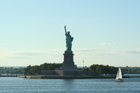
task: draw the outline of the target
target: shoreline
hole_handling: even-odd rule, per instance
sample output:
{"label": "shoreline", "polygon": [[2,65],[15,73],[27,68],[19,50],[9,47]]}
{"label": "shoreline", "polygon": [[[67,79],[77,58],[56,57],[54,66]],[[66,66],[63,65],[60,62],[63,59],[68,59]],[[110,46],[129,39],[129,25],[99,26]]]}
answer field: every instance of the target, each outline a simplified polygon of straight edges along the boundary
{"label": "shoreline", "polygon": [[[116,78],[116,76],[37,76],[34,75],[30,76],[19,76],[17,77],[22,78],[35,79],[103,79],[112,78]],[[123,78],[132,78],[129,76],[123,76]]]}

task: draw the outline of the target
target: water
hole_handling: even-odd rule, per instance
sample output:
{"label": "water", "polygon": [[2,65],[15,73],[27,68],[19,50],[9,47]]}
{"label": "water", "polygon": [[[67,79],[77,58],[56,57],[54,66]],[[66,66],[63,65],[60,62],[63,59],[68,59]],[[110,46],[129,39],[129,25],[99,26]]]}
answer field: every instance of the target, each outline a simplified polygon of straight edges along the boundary
{"label": "water", "polygon": [[140,74],[124,74],[124,76],[140,76]]}
{"label": "water", "polygon": [[114,79],[29,79],[13,77],[0,77],[0,93],[140,93],[140,78],[126,78],[125,77],[124,82],[120,83],[116,83]]}

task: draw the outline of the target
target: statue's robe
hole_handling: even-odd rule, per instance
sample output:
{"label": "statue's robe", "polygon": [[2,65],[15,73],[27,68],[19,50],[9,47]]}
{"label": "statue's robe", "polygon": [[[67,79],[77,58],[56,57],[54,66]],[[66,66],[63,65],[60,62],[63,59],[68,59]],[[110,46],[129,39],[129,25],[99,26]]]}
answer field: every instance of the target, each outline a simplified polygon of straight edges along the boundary
{"label": "statue's robe", "polygon": [[65,34],[66,36],[66,50],[67,52],[71,52],[72,43],[73,39],[73,37],[71,37],[71,35],[67,33]]}

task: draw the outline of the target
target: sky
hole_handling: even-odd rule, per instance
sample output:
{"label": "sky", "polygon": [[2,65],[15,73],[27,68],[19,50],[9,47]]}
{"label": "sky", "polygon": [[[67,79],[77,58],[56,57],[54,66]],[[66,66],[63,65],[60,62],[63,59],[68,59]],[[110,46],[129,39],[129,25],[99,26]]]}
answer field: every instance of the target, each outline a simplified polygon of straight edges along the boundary
{"label": "sky", "polygon": [[72,50],[74,54],[74,61],[77,66],[89,66],[93,64],[100,64],[114,66],[136,66],[140,67],[140,35],[140,11],[140,0],[0,0],[0,62],[0,66],[18,66],[39,65],[45,63],[62,63],[64,59],[63,55],[66,48],[65,34],[64,29],[65,24],[68,32],[69,30],[71,35],[74,39],[72,43]]}

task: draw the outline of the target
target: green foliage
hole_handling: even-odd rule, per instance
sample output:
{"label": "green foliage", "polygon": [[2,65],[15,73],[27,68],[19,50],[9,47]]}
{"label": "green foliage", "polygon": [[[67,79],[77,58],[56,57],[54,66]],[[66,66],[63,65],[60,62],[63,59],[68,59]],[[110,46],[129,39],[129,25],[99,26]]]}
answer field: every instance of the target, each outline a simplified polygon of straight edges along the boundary
{"label": "green foliage", "polygon": [[31,74],[32,74],[31,71],[31,65],[27,66],[27,68],[24,68],[23,71],[24,75]]}
{"label": "green foliage", "polygon": [[31,70],[31,74],[41,74],[41,70],[40,66],[39,66],[35,65],[37,66],[32,66]]}
{"label": "green foliage", "polygon": [[40,75],[41,74],[41,70],[55,70],[55,68],[59,68],[62,64],[63,63],[43,63],[45,64],[41,64],[40,66],[35,65],[37,66],[30,66],[32,65],[26,66],[28,67],[23,69],[24,73],[24,75]]}
{"label": "green foliage", "polygon": [[15,74],[23,74],[23,68],[14,68],[12,73]]}
{"label": "green foliage", "polygon": [[89,71],[89,68],[84,68],[81,70],[88,71]]}
{"label": "green foliage", "polygon": [[89,70],[94,70],[95,72],[95,74],[112,74],[112,75],[117,73],[118,68],[106,65],[102,65],[94,64],[90,66]]}
{"label": "green foliage", "polygon": [[[6,74],[10,73],[15,74],[20,74],[24,73],[24,75],[39,75],[41,74],[41,70],[55,70],[55,68],[61,68],[59,67],[63,64],[61,63],[43,63],[45,64],[41,64],[40,66],[35,65],[37,66],[32,66],[30,65],[25,68],[7,68],[5,71]],[[88,68],[87,69],[86,67],[82,69],[86,71],[90,70],[94,70],[95,72],[95,74],[100,74],[98,75],[102,74],[107,75],[109,74],[112,75],[110,74],[115,75],[117,72],[118,68],[116,67],[105,65],[94,64],[92,65]],[[127,73],[140,73],[140,68],[132,68],[128,67],[125,67],[121,68],[121,69],[124,74]],[[5,68],[0,68],[1,72],[0,73],[4,73],[3,69]]]}
{"label": "green foliage", "polygon": [[140,68],[130,67],[122,67],[121,69],[125,75],[125,73],[128,74],[126,73],[130,74],[129,73],[131,74],[140,73]]}
{"label": "green foliage", "polygon": [[49,65],[48,63],[45,63],[40,65],[41,69],[42,70],[46,70]]}
{"label": "green foliage", "polygon": [[54,70],[54,66],[53,65],[49,65],[47,68],[47,70]]}

